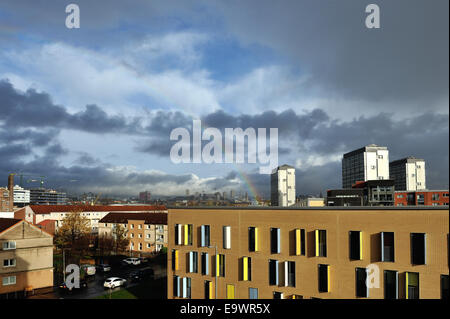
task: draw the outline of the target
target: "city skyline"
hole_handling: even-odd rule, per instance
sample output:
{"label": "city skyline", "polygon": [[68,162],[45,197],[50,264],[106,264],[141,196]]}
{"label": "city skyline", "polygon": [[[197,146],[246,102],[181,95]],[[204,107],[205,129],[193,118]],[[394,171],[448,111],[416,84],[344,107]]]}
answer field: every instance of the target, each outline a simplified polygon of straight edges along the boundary
{"label": "city skyline", "polygon": [[251,195],[260,194],[267,198],[270,193],[270,175],[258,174],[258,164],[172,164],[169,159],[171,130],[178,127],[189,127],[195,119],[221,130],[230,127],[279,128],[279,164],[293,165],[296,170],[297,194],[317,194],[341,185],[341,159],[343,154],[372,143],[388,147],[390,161],[411,156],[425,159],[427,166],[427,189],[448,189],[448,24],[448,1],[436,1],[432,7],[422,2],[380,1],[382,25],[380,30],[368,30],[364,25],[365,5],[345,1],[324,6],[310,2],[288,1],[278,4],[261,1],[231,2],[226,6],[219,2],[199,1],[191,7],[184,2],[125,3],[113,1],[106,5],[77,1],[81,11],[80,29],[66,29],[64,5],[49,1],[43,6],[35,2],[27,4],[5,1],[0,8],[0,174],[6,184],[7,174],[21,172],[46,176],[49,188],[62,186],[71,192],[134,195],[146,190],[155,195],[184,195],[186,190],[211,193],[243,189]]}

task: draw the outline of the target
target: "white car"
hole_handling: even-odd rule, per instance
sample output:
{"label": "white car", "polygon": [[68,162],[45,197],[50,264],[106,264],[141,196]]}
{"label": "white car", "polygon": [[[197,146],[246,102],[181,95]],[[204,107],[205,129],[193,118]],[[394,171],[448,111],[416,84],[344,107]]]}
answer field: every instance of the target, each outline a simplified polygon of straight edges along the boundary
{"label": "white car", "polygon": [[85,272],[86,274],[90,276],[95,275],[96,271],[96,267],[93,265],[87,264],[83,264],[85,265],[81,265],[81,267]]}
{"label": "white car", "polygon": [[104,287],[112,289],[117,287],[122,286],[126,283],[126,280],[118,277],[109,277],[111,278],[107,278],[104,283]]}
{"label": "white car", "polygon": [[141,260],[138,258],[125,258],[127,259],[122,260],[126,263],[130,265],[137,265],[141,264]]}

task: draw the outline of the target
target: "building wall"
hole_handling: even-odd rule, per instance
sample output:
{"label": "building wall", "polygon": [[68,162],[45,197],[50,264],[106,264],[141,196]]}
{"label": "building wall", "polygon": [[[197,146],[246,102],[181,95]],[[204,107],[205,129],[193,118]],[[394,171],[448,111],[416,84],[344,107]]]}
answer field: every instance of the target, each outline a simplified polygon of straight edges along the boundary
{"label": "building wall", "polygon": [[[175,229],[175,224],[193,224],[193,246],[175,245],[175,237],[170,235],[168,249],[168,298],[173,298],[173,275],[191,278],[191,298],[204,298],[204,280],[211,280],[214,292],[215,276],[214,248],[199,247],[198,227],[202,225],[211,225],[211,245],[217,245],[219,254],[225,254],[226,266],[225,277],[219,277],[217,286],[218,298],[226,298],[226,284],[235,285],[235,298],[249,298],[249,287],[258,289],[259,298],[272,299],[274,291],[281,292],[286,296],[300,295],[306,298],[355,298],[355,267],[367,267],[370,263],[378,266],[381,274],[386,270],[396,270],[403,279],[405,271],[420,272],[420,298],[440,298],[440,274],[448,274],[448,227],[449,217],[448,210],[379,208],[365,209],[303,209],[262,209],[258,210],[246,209],[169,209],[168,226],[170,230]],[[289,287],[270,286],[268,280],[269,275],[268,266],[269,259],[295,262],[296,288]],[[427,233],[427,265],[415,266],[411,265],[410,237],[412,232]],[[395,262],[379,262],[380,250],[379,235],[381,231],[394,232],[395,252]],[[349,231],[362,231],[362,260],[353,261],[349,260]],[[330,264],[330,292],[320,293],[318,289],[318,264]],[[327,257],[314,257],[314,230],[326,230]],[[297,228],[306,230],[306,256],[295,256],[294,232]],[[281,254],[270,253],[270,227],[281,228]],[[259,252],[249,252],[248,227],[259,227]],[[244,256],[252,258],[252,281],[241,281],[241,260]],[[199,254],[199,273],[187,273],[188,253],[196,250]],[[210,275],[201,275],[200,252],[207,252],[211,255],[210,268]],[[370,288],[369,298],[384,298],[384,278],[380,276],[380,288]],[[222,229],[224,225],[231,226],[231,249],[224,249]],[[179,270],[172,271],[172,249],[177,249],[179,256]],[[404,297],[404,283],[400,280],[400,297]]]}
{"label": "building wall", "polygon": [[[430,190],[431,191],[413,191],[395,192],[394,201],[395,201],[394,205],[397,206],[419,205],[426,206],[436,206],[449,205],[449,190],[438,190],[434,191]],[[422,203],[418,201],[418,195],[423,195],[424,202]],[[412,197],[412,201],[408,201],[408,196]],[[436,200],[436,194],[439,197]]]}
{"label": "building wall", "polygon": [[10,201],[9,190],[5,188],[1,187],[3,188],[0,188],[0,212],[7,212],[12,211],[12,207],[10,205]]}
{"label": "building wall", "polygon": [[290,206],[295,204],[296,193],[295,192],[295,168],[278,168],[277,171],[272,174],[271,179],[271,188],[272,206],[278,206],[285,207]]}
{"label": "building wall", "polygon": [[[17,291],[23,291],[27,286],[36,289],[53,286],[53,237],[46,233],[23,221],[21,224],[13,226],[10,230],[7,230],[0,234],[0,294]],[[16,276],[16,285],[11,285],[3,286],[3,277]],[[8,250],[3,250],[3,242],[12,240],[16,242],[16,249]],[[16,259],[16,265],[12,267],[4,267],[2,261],[6,259]]]}

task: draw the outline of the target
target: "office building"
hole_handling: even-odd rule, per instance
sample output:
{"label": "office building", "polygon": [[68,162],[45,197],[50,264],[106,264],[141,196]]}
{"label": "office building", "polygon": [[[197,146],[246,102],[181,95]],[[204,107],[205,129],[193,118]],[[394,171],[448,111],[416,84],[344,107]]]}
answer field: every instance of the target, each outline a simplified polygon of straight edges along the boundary
{"label": "office building", "polygon": [[395,206],[449,206],[449,190],[422,190],[420,191],[395,191]]}
{"label": "office building", "polygon": [[36,188],[38,189],[31,189],[30,192],[30,204],[33,205],[65,205],[67,202],[67,198],[66,193],[60,192],[53,190],[41,188]]}
{"label": "office building", "polygon": [[15,219],[8,219],[0,218],[0,299],[21,298],[38,290],[53,287],[53,237],[49,234],[35,226],[23,220]]}
{"label": "office building", "polygon": [[390,178],[395,181],[395,189],[398,191],[409,191],[426,190],[425,160],[413,157],[409,157],[394,161],[389,164],[389,170]]}
{"label": "office building", "polygon": [[282,165],[275,169],[271,175],[271,205],[274,206],[286,207],[294,205],[296,201],[295,176],[295,168],[291,166],[287,165]]}
{"label": "office building", "polygon": [[342,188],[350,188],[358,181],[378,180],[389,179],[389,153],[387,147],[378,146],[374,144],[371,144],[343,155],[342,164]]}
{"label": "office building", "polygon": [[364,190],[359,188],[353,188],[349,189],[341,189],[329,190],[327,191],[326,206],[364,206]]}
{"label": "office building", "polygon": [[31,204],[30,203],[30,190],[27,190],[23,188],[18,185],[17,185],[13,187],[14,195],[14,205],[20,207]]}
{"label": "office building", "polygon": [[[201,299],[234,299],[311,298],[350,299],[354,298],[389,299],[439,298],[448,296],[448,230],[449,218],[448,209],[442,206],[432,207],[377,207],[260,208],[211,208],[168,208],[168,226],[171,233],[168,246],[168,298]],[[366,286],[366,278],[370,275],[373,280],[370,286]]]}

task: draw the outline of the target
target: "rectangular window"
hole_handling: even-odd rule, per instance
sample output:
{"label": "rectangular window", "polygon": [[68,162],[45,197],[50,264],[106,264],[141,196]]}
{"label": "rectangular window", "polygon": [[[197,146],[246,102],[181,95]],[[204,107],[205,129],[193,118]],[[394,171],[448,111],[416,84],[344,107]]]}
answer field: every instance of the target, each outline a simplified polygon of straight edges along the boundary
{"label": "rectangular window", "polygon": [[173,276],[173,296],[176,297],[180,297],[180,278],[177,276]]}
{"label": "rectangular window", "polygon": [[3,242],[3,250],[7,250],[16,249],[16,242],[14,241],[6,241],[8,242]]}
{"label": "rectangular window", "polygon": [[439,194],[437,193],[433,194],[432,195],[432,200],[434,201],[438,201],[439,199]]}
{"label": "rectangular window", "polygon": [[271,236],[271,252],[272,254],[276,254],[280,253],[281,248],[280,247],[280,229],[278,228],[271,228],[270,232]]}
{"label": "rectangular window", "polygon": [[254,227],[249,227],[249,251],[251,252],[255,252],[259,250],[258,243],[258,228]]}
{"label": "rectangular window", "polygon": [[258,299],[258,289],[256,288],[249,288],[249,299]]}
{"label": "rectangular window", "polygon": [[249,257],[243,257],[242,260],[242,280],[245,281],[251,281],[251,258]]}
{"label": "rectangular window", "polygon": [[279,274],[278,269],[278,261],[276,260],[269,260],[269,285],[278,285]]}
{"label": "rectangular window", "polygon": [[441,275],[441,299],[448,300],[449,298],[449,275]]}
{"label": "rectangular window", "polygon": [[305,237],[305,229],[296,229],[295,232],[295,238],[296,242],[295,249],[296,255],[300,255],[304,256],[306,252]]}
{"label": "rectangular window", "polygon": [[319,292],[329,292],[330,290],[330,266],[328,265],[319,264],[318,267],[318,286]]}
{"label": "rectangular window", "polygon": [[398,272],[396,271],[385,270],[384,273],[384,293],[385,299],[398,299]]}
{"label": "rectangular window", "polygon": [[197,273],[198,271],[198,252],[189,252],[189,272],[193,273]]}
{"label": "rectangular window", "polygon": [[216,276],[223,277],[225,277],[225,255],[223,254],[219,254],[217,255],[216,256]]}
{"label": "rectangular window", "polygon": [[315,256],[318,257],[326,257],[327,255],[326,242],[326,230],[315,230]]}
{"label": "rectangular window", "polygon": [[356,297],[368,298],[369,296],[369,289],[367,285],[366,286],[366,281],[368,272],[366,268],[356,268]]}
{"label": "rectangular window", "polygon": [[424,233],[411,233],[411,263],[414,265],[425,265],[426,263],[426,234]]}
{"label": "rectangular window", "polygon": [[182,240],[181,227],[183,225],[177,224],[175,224],[175,245],[180,245],[182,244]]}
{"label": "rectangular window", "polygon": [[384,262],[394,262],[395,258],[393,257],[395,256],[394,249],[394,233],[392,232],[381,232],[381,261]]}
{"label": "rectangular window", "polygon": [[193,243],[193,225],[191,224],[185,224],[184,227],[184,245],[192,245]]}
{"label": "rectangular window", "polygon": [[350,250],[350,259],[353,260],[362,260],[362,232],[360,231],[351,231],[349,232]]}
{"label": "rectangular window", "polygon": [[227,299],[235,299],[235,286],[233,285],[227,284],[226,287],[226,293]]}
{"label": "rectangular window", "polygon": [[14,259],[4,259],[3,262],[3,267],[12,267],[16,266],[16,260]]}
{"label": "rectangular window", "polygon": [[178,260],[179,251],[175,249],[172,249],[172,270],[178,270],[179,268],[179,258]]}
{"label": "rectangular window", "polygon": [[415,272],[406,272],[405,275],[405,282],[406,286],[405,289],[406,295],[406,299],[419,299],[419,273]]}
{"label": "rectangular window", "polygon": [[204,252],[203,252],[201,256],[202,274],[203,275],[209,275],[210,270],[209,261],[209,254]]}
{"label": "rectangular window", "polygon": [[224,226],[223,229],[223,248],[226,249],[231,249],[231,227],[229,226]]}
{"label": "rectangular window", "polygon": [[207,280],[204,283],[204,289],[205,299],[212,299],[212,290],[213,292],[212,286],[212,282]]}
{"label": "rectangular window", "polygon": [[12,285],[16,284],[16,276],[10,276],[6,277],[3,277],[3,278],[2,282],[3,286]]}
{"label": "rectangular window", "polygon": [[285,286],[290,287],[295,287],[295,262],[291,261],[285,261],[284,263],[285,267],[284,272],[285,270]]}
{"label": "rectangular window", "polygon": [[187,294],[186,298],[191,298],[191,278],[188,277],[184,279],[186,279],[186,288]]}
{"label": "rectangular window", "polygon": [[201,247],[209,247],[210,245],[210,226],[208,225],[202,225],[201,228]]}

